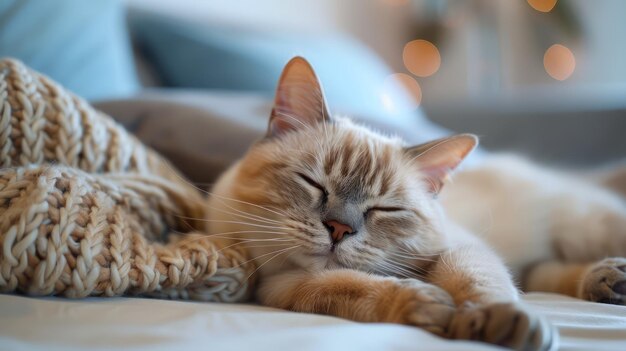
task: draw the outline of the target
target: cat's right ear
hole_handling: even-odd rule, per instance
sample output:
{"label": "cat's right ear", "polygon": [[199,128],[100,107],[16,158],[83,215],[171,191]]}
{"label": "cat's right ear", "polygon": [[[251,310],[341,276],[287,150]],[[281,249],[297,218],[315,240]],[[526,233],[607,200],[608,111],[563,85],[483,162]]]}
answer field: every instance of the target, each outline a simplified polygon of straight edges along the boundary
{"label": "cat's right ear", "polygon": [[272,137],[279,136],[287,132],[303,128],[307,128],[318,123],[323,123],[329,120],[329,113],[323,91],[320,83],[312,67],[304,58],[297,56],[289,61],[284,68],[279,81],[268,128],[267,136]]}
{"label": "cat's right ear", "polygon": [[449,176],[478,144],[478,139],[475,135],[469,134],[460,134],[449,137],[436,140],[409,148],[405,150],[411,159],[411,161],[416,163],[429,186],[429,191],[434,194],[438,194],[445,182]]}

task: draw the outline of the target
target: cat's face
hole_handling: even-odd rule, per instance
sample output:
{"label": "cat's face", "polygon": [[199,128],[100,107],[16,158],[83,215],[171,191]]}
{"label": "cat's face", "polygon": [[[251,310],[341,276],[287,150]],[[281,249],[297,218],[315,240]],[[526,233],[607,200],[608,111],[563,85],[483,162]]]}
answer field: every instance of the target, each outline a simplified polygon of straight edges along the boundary
{"label": "cat's face", "polygon": [[426,255],[435,253],[444,246],[442,214],[434,198],[448,170],[453,169],[475,145],[475,137],[461,136],[406,149],[401,140],[380,135],[343,118],[329,118],[320,87],[309,65],[301,59],[293,59],[287,67],[281,79],[267,137],[253,146],[245,157],[228,174],[230,180],[215,188],[226,197],[237,200],[236,206],[240,216],[225,217],[231,222],[241,222],[227,228],[248,232],[258,245],[250,245],[254,257],[266,255],[258,264],[275,255],[277,260],[306,269],[351,268],[366,271],[394,273],[407,271],[401,264],[417,253]]}
{"label": "cat's face", "polygon": [[265,217],[270,216],[295,245],[301,245],[289,258],[298,265],[316,269],[338,267],[346,267],[364,270],[382,269],[386,261],[399,261],[397,256],[406,256],[408,247],[420,248],[422,252],[439,247],[439,214],[432,195],[417,175],[418,169],[411,165],[410,155],[405,152],[398,140],[386,138],[354,125],[348,120],[336,119],[331,122],[291,132],[283,137],[265,140],[252,148],[241,164],[233,193],[237,198],[277,211],[254,211]]}

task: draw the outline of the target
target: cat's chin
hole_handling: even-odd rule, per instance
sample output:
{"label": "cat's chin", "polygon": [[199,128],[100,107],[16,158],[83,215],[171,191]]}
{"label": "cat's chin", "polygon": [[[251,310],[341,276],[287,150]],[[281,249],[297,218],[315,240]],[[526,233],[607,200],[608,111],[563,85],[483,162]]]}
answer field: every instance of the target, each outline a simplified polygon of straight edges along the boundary
{"label": "cat's chin", "polygon": [[295,264],[300,267],[306,270],[312,271],[316,271],[332,269],[336,269],[349,268],[349,266],[341,261],[338,256],[335,252],[321,253],[316,252],[314,253],[307,253],[303,254],[298,257],[293,257],[292,259]]}
{"label": "cat's chin", "polygon": [[332,258],[328,260],[324,268],[325,269],[337,269],[348,268],[348,266],[342,263],[336,259]]}

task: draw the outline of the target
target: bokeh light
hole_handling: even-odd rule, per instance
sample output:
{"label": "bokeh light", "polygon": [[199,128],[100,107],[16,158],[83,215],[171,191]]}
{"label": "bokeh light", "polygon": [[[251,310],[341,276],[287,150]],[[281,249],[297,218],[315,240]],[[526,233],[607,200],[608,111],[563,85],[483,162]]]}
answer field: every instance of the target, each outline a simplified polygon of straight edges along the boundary
{"label": "bokeh light", "polygon": [[439,51],[435,45],[426,40],[418,39],[420,40],[414,40],[406,44],[403,51],[403,61],[406,68],[413,74],[420,77],[427,77],[432,75],[438,71],[441,63],[441,57]]}
{"label": "bokeh light", "polygon": [[562,81],[570,77],[574,72],[576,65],[575,58],[571,50],[564,46],[559,44],[554,44],[544,53],[544,67],[547,73],[553,78],[557,80]]}
{"label": "bokeh light", "polygon": [[533,8],[538,11],[543,12],[548,12],[552,10],[555,6],[557,2],[557,0],[527,0],[528,4]]}
{"label": "bokeh light", "polygon": [[422,99],[422,91],[420,85],[414,78],[407,74],[401,73],[397,73],[389,76],[384,80],[381,96],[382,103],[389,112],[396,113],[402,113],[414,111],[419,107]]}

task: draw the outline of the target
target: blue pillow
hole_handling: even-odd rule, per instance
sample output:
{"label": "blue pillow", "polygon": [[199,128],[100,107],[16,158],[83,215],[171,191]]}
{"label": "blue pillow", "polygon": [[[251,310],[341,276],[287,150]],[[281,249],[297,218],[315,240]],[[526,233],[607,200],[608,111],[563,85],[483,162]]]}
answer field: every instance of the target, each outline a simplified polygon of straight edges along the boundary
{"label": "blue pillow", "polygon": [[[300,55],[310,61],[322,81],[329,104],[334,111],[383,116],[390,112],[384,103],[381,94],[386,77],[392,73],[379,57],[366,47],[345,36],[313,36],[297,33],[252,30],[189,22],[166,15],[143,10],[135,10],[130,13],[129,20],[131,32],[135,41],[160,74],[160,79],[168,86],[253,91],[271,96],[274,92],[278,78],[285,63],[293,56]],[[405,91],[397,91],[394,97],[395,102],[410,99]],[[407,118],[413,118],[420,115],[417,111]]]}
{"label": "blue pillow", "polygon": [[80,96],[90,99],[100,99],[131,94],[139,88],[125,25],[125,15],[123,4],[118,0],[1,0],[0,5],[0,57],[16,57],[31,67],[49,76]]}

